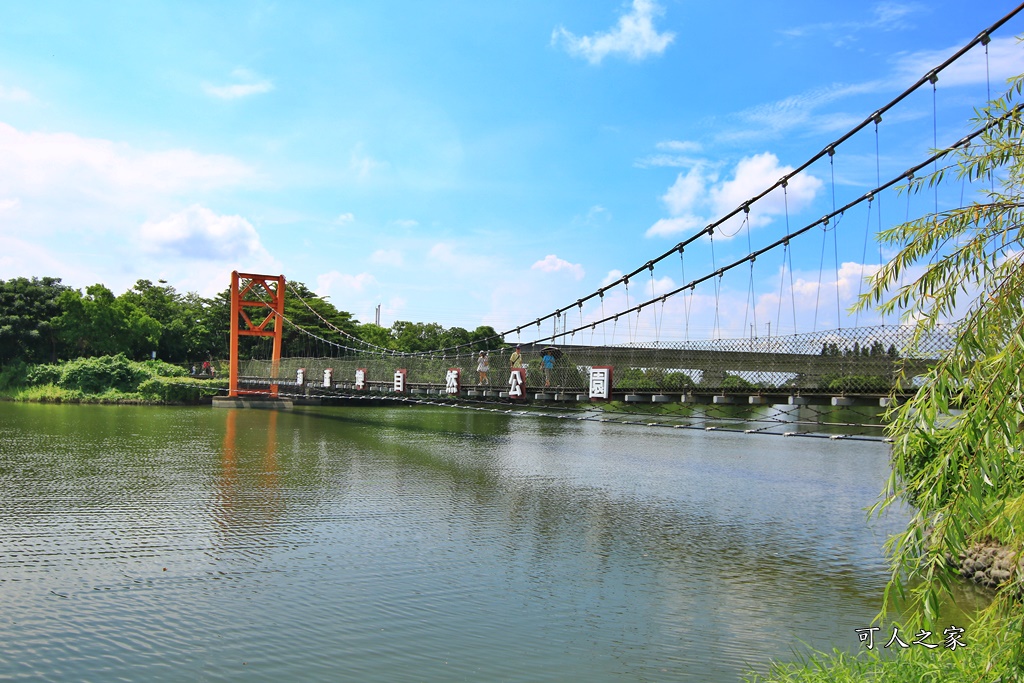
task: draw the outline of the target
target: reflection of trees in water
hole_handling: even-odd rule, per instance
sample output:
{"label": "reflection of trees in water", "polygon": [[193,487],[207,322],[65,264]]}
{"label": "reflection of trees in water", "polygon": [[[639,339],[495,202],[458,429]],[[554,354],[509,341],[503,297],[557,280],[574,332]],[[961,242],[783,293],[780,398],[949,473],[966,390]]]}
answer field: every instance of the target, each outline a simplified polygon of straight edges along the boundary
{"label": "reflection of trees in water", "polygon": [[676,402],[661,404],[614,402],[609,404],[596,404],[595,409],[601,412],[590,414],[609,420],[702,429],[711,427],[728,431],[782,434],[788,432],[872,437],[877,438],[884,436],[883,409],[867,406],[832,406],[824,405],[748,404],[682,403]]}
{"label": "reflection of trees in water", "polygon": [[[580,601],[595,591],[631,592],[624,583],[667,602],[658,609],[683,623],[692,623],[695,606],[714,614],[747,614],[744,624],[778,624],[778,614],[764,614],[763,594],[774,595],[775,606],[799,622],[801,609],[820,618],[840,602],[859,604],[885,582],[885,568],[867,526],[817,519],[793,520],[801,509],[779,509],[777,493],[764,506],[702,507],[715,497],[695,501],[673,496],[658,498],[642,488],[622,494],[614,478],[629,475],[609,451],[625,446],[623,432],[608,438],[594,460],[609,485],[587,486],[559,463],[577,450],[583,435],[605,425],[534,420],[513,423],[507,416],[440,409],[318,409],[279,414],[276,438],[270,438],[269,416],[236,416],[233,451],[225,435],[217,519],[226,544],[243,545],[253,551],[286,543],[317,543],[312,518],[318,502],[330,505],[330,527],[344,535],[348,520],[380,527],[381,543],[395,533],[415,533],[425,544],[449,544],[471,554],[478,548],[494,554],[506,573],[534,586],[539,596],[552,589],[578,591]],[[760,496],[756,479],[737,480],[735,494],[740,501]],[[861,510],[846,496],[834,502],[834,514],[861,517]],[[750,436],[750,449],[764,449],[765,438]],[[871,614],[878,606],[870,603],[863,610]],[[784,441],[766,440],[770,448]],[[688,435],[678,434],[681,448]],[[820,489],[807,496],[824,496]]]}
{"label": "reflection of trees in water", "polygon": [[[450,428],[464,418],[449,418],[443,410],[410,411],[421,415],[399,422],[377,423],[378,428],[361,438],[365,447],[377,440],[376,448],[393,457],[396,479],[440,486],[446,494],[435,499],[465,510],[474,510],[487,517],[496,509],[503,514],[494,520],[507,528],[511,547],[521,547],[512,540],[519,537],[540,556],[552,556],[565,543],[572,545],[583,537],[597,560],[604,562],[615,552],[640,552],[691,570],[698,564],[707,572],[800,574],[809,583],[826,580],[830,574],[823,567],[835,558],[821,556],[800,525],[736,524],[710,510],[703,511],[687,506],[685,501],[662,501],[613,495],[604,489],[574,486],[572,482],[548,476],[523,477],[510,474],[502,462],[516,443],[508,439],[509,419],[490,415],[473,416],[486,420],[484,433],[459,431]],[[556,463],[560,452],[573,447],[574,435],[582,429],[578,423],[554,423],[538,420],[530,428],[541,436],[559,441],[537,446],[544,456]],[[493,441],[502,444],[502,454],[489,447]],[[752,449],[765,443],[750,436]],[[711,562],[712,558],[728,555],[729,561]],[[424,432],[415,423],[430,425]],[[737,496],[754,494],[737,490]],[[798,548],[796,555],[786,550]]]}

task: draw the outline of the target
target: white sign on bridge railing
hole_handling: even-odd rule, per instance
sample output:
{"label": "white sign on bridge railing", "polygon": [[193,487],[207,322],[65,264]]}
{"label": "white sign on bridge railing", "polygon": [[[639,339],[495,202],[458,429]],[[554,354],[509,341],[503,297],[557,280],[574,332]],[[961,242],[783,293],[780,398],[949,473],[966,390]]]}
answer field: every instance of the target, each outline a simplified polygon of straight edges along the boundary
{"label": "white sign on bridge railing", "polygon": [[512,368],[509,379],[509,388],[508,397],[511,399],[521,399],[525,398],[526,389],[525,380],[525,368]]}
{"label": "white sign on bridge railing", "polygon": [[355,372],[355,390],[362,390],[366,389],[366,376],[367,372],[365,368],[358,368]]}
{"label": "white sign on bridge railing", "polygon": [[394,376],[394,392],[402,394],[406,393],[406,377],[407,373],[406,369],[396,369]]}
{"label": "white sign on bridge railing", "polygon": [[460,378],[461,370],[458,368],[449,368],[446,374],[446,393],[450,395],[458,395],[460,392]]}
{"label": "white sign on bridge railing", "polygon": [[591,369],[589,377],[589,398],[592,400],[608,400],[611,398],[612,376],[613,367],[609,366],[596,366]]}

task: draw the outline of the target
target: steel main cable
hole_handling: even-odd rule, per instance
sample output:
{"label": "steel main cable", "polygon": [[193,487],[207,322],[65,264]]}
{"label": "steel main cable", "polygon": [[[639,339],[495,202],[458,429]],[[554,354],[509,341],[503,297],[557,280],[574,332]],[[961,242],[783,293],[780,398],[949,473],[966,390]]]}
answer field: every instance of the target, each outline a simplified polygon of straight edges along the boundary
{"label": "steel main cable", "polygon": [[289,282],[287,286],[292,293],[306,308],[320,319],[325,324],[331,329],[345,337],[349,338],[368,347],[382,351],[392,351],[388,348],[373,344],[362,339],[338,327],[326,319],[307,302]]}
{"label": "steel main cable", "polygon": [[[537,320],[544,321],[550,318],[624,283],[644,270],[678,252],[704,235],[712,235],[715,229],[742,211],[749,210],[749,206],[766,196],[825,156],[833,156],[836,148],[871,124],[880,122],[883,115],[926,84],[932,84],[932,79],[954,63],[979,44],[985,46],[987,53],[987,45],[991,40],[990,35],[1001,27],[1024,9],[1024,2],[980,33],[954,54],[929,71],[916,82],[830,144],[760,193],[745,201],[729,212],[688,238],[680,242],[676,246],[632,271],[625,274],[615,282],[600,288],[592,293]],[[519,330],[530,323],[526,323],[501,334],[503,336]]]}
{"label": "steel main cable", "polygon": [[[991,128],[1001,124],[1005,120],[1020,113],[1024,108],[1024,104],[1017,104],[998,119],[994,119],[959,140],[951,146],[941,151],[842,207],[764,247],[710,273],[667,293],[610,316],[592,322],[576,331],[608,322],[621,315],[627,314],[677,294],[716,277],[720,277],[731,270],[789,242],[793,238],[803,234],[814,228],[827,222],[863,202],[872,200],[875,195],[891,187],[902,180],[906,179],[913,182],[915,173],[935,161],[970,143],[973,139],[981,135]],[[546,337],[535,339],[534,343],[546,342],[551,338]]]}
{"label": "steel main cable", "polygon": [[[925,74],[920,79],[844,134],[760,193],[743,202],[731,211],[679,243],[671,249],[621,277],[615,282],[600,288],[594,292],[529,323],[524,323],[492,336],[468,343],[427,352],[397,352],[360,340],[362,344],[396,355],[411,356],[424,356],[467,348],[498,339],[503,343],[505,338],[514,332],[518,335],[524,327],[534,324],[538,325],[592,299],[617,286],[628,284],[629,279],[676,253],[681,253],[685,247],[706,235],[713,236],[715,230],[742,211],[748,212],[751,205],[787,183],[791,179],[825,156],[832,157],[838,147],[872,123],[877,126],[883,115],[927,83],[933,85],[939,73],[956,62],[977,45],[984,45],[986,52],[992,34],[1024,9],[1023,2],[980,33],[955,53]],[[715,273],[720,275],[736,266],[781,244],[781,240],[772,245],[748,256]],[[687,288],[711,278],[707,276],[663,296],[672,296]],[[867,197],[861,197],[837,212],[833,211],[829,216],[841,215],[844,210],[857,205]],[[821,224],[820,220],[803,229],[789,235],[785,239],[802,234],[812,227]],[[962,143],[958,142],[953,147],[928,159],[930,164]],[[907,176],[904,174],[875,190],[885,189]],[[621,312],[628,313],[650,304],[655,299]],[[557,335],[539,338],[537,342],[553,340]],[[612,319],[607,317],[592,324],[601,324]],[[348,337],[353,336],[340,330],[336,330]],[[918,165],[912,170],[920,170],[924,165]],[[585,329],[585,324],[574,331]]]}

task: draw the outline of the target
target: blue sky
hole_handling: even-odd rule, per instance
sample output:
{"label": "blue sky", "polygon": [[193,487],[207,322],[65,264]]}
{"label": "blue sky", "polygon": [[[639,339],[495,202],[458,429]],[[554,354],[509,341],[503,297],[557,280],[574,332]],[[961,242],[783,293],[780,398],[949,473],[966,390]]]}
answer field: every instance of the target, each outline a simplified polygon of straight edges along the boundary
{"label": "blue sky", "polygon": [[[489,3],[441,2],[45,2],[0,4],[0,278],[52,275],[78,288],[101,281],[119,293],[142,277],[208,296],[228,286],[231,270],[287,275],[369,322],[381,303],[383,325],[399,319],[504,329],[533,320],[633,270],[782,176],[892,98],[1014,6],[1015,2],[785,2],[666,0]],[[885,180],[968,131],[970,111],[1024,68],[1024,52],[1013,36],[1024,32],[1024,16],[994,34],[987,61],[980,50],[941,77],[935,89],[915,94],[887,116],[877,132],[865,132],[838,150],[833,167],[820,163],[751,213],[749,243],[756,248],[820,216]],[[754,318],[785,333],[834,326],[879,255],[877,246],[864,247],[865,230],[878,228],[879,216],[862,209],[845,217],[819,278],[824,235],[818,233],[748,270],[674,300],[626,327],[639,339],[745,333]],[[679,262],[659,267],[648,280],[608,292],[605,311],[673,288],[711,269],[711,245],[704,239]],[[959,190],[939,197],[881,197],[884,224],[959,198]],[[717,266],[747,253],[747,227],[715,243]],[[592,304],[569,323],[599,318],[600,307]],[[820,304],[840,289],[840,313]]]}

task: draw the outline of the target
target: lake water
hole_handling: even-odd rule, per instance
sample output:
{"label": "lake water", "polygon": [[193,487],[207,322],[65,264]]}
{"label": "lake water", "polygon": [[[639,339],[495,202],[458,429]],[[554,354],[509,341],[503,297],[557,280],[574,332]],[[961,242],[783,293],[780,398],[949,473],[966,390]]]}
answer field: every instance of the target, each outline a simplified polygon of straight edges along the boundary
{"label": "lake water", "polygon": [[899,515],[867,523],[864,508],[874,503],[888,473],[886,444],[658,429],[591,422],[571,422],[436,408],[323,407],[283,412],[175,408],[0,404],[0,680],[489,681],[730,681],[804,647],[859,649],[854,629],[869,626],[888,575],[880,546],[905,521]]}

